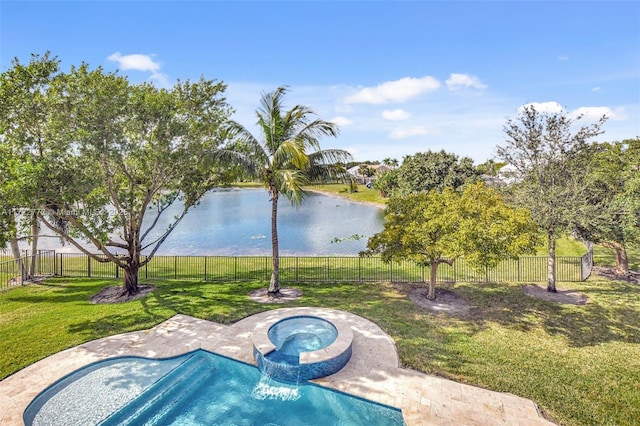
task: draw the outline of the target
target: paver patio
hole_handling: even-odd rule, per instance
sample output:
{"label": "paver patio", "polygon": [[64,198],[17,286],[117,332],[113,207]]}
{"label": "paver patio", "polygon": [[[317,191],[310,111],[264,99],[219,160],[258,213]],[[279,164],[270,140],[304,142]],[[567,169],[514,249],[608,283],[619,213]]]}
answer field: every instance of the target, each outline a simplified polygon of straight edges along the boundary
{"label": "paver patio", "polygon": [[530,400],[509,394],[491,391],[401,368],[393,340],[374,323],[351,313],[323,308],[283,308],[254,315],[228,326],[183,315],[177,315],[151,329],[102,338],[55,354],[31,365],[0,382],[0,426],[23,425],[22,415],[26,407],[37,394],[62,377],[92,362],[116,356],[131,355],[158,358],[180,355],[200,348],[254,365],[252,341],[252,333],[257,324],[290,315],[313,315],[318,313],[337,321],[346,321],[353,330],[353,355],[345,367],[335,374],[313,381],[319,384],[401,409],[408,425],[554,425],[541,416],[535,404]]}

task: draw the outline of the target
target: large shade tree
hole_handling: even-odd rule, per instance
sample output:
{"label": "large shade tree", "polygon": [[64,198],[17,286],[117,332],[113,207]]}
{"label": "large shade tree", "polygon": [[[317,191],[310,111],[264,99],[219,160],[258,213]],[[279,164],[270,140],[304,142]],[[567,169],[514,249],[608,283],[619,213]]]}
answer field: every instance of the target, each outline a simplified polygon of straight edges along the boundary
{"label": "large shade tree", "polygon": [[595,143],[590,145],[585,155],[585,161],[589,166],[585,183],[587,196],[587,203],[583,214],[576,217],[575,230],[581,238],[591,242],[600,244],[614,253],[618,272],[622,274],[629,274],[629,260],[627,254],[627,246],[640,244],[640,137],[612,143]]}
{"label": "large shade tree", "polygon": [[278,202],[281,194],[295,205],[301,203],[305,195],[304,187],[315,178],[323,178],[336,169],[332,167],[335,163],[348,161],[351,157],[349,153],[343,150],[332,149],[322,150],[318,139],[323,136],[337,136],[339,130],[335,124],[318,118],[309,106],[297,105],[285,111],[284,97],[288,90],[282,86],[273,91],[262,95],[260,108],[256,112],[259,135],[255,136],[242,124],[233,121],[229,129],[231,138],[227,146],[214,152],[213,158],[228,165],[239,165],[251,176],[259,181],[267,190],[271,203],[272,272],[267,293],[276,297],[280,295],[279,260],[279,251],[277,222]]}
{"label": "large shade tree", "polygon": [[159,89],[149,84],[131,85],[127,79],[114,73],[106,73],[100,68],[92,70],[84,63],[55,81],[56,92],[64,94],[57,107],[58,114],[55,118],[57,138],[67,144],[67,173],[55,176],[43,189],[46,209],[41,218],[45,224],[78,249],[100,262],[112,262],[123,269],[123,295],[138,293],[138,270],[152,259],[157,250],[185,215],[217,181],[217,177],[205,162],[206,153],[218,147],[223,138],[222,128],[231,112],[222,95],[226,87],[222,83],[201,79],[197,82],[178,82],[170,89]]}
{"label": "large shade tree", "polygon": [[538,241],[537,227],[531,220],[528,210],[508,207],[500,194],[481,183],[467,185],[462,192],[447,186],[442,192],[435,190],[391,198],[385,210],[384,230],[369,239],[366,250],[360,254],[364,256],[380,255],[385,262],[410,260],[421,266],[430,267],[428,298],[434,300],[438,267],[443,263],[451,265],[455,259],[464,256],[473,268],[480,271],[497,266],[500,261],[533,252]]}
{"label": "large shade tree", "polygon": [[[59,60],[48,53],[42,55],[32,55],[28,63],[21,63],[17,57],[12,62],[12,67],[0,74],[0,198],[2,202],[0,209],[0,248],[8,242],[16,260],[20,262],[19,242],[30,240],[32,253],[36,254],[40,231],[38,214],[44,202],[40,189],[57,173],[56,168],[60,158],[66,155],[65,148],[53,136],[53,117],[55,101],[60,96],[52,89],[52,82],[59,74]],[[26,278],[35,273],[36,259],[34,255],[29,268],[24,270]]]}
{"label": "large shade tree", "polygon": [[478,181],[479,174],[476,170],[471,159],[467,157],[460,158],[454,154],[442,150],[437,152],[429,151],[412,155],[405,156],[401,166],[393,171],[396,175],[397,187],[392,189],[392,194],[405,195],[420,192],[428,192],[434,189],[441,191],[448,187],[458,188],[467,183]]}
{"label": "large shade tree", "polygon": [[548,267],[547,290],[556,293],[556,257],[555,252],[556,240],[571,229],[576,217],[581,214],[587,198],[586,185],[587,164],[583,161],[587,142],[592,138],[602,133],[601,126],[607,118],[603,117],[596,123],[575,128],[575,123],[583,117],[572,117],[564,111],[554,112],[540,112],[532,104],[523,107],[517,118],[509,118],[504,127],[506,138],[505,143],[497,147],[498,157],[508,164],[501,173],[508,178],[511,200],[518,206],[528,208],[532,214],[532,218],[547,236]]}

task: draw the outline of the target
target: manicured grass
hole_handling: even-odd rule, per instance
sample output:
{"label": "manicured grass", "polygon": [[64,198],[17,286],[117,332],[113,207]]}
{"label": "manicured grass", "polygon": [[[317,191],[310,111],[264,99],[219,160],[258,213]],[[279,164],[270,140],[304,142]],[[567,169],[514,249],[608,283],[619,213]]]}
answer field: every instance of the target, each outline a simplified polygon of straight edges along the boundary
{"label": "manicured grass", "polygon": [[[569,237],[559,238],[556,242],[556,256],[580,256],[584,255],[588,251],[584,243]],[[546,237],[543,236],[541,246],[537,250],[537,256],[547,256],[547,244]]]}
{"label": "manicured grass", "polygon": [[[295,286],[305,293],[301,300],[286,306],[319,306],[347,310],[376,322],[395,340],[404,367],[451,378],[460,381],[529,398],[537,403],[560,424],[603,424],[632,425],[640,418],[640,394],[636,385],[640,382],[640,286],[618,281],[601,280],[594,277],[585,282],[560,285],[582,292],[590,298],[586,306],[562,305],[527,297],[519,284],[479,284],[459,283],[452,289],[466,298],[472,308],[469,317],[434,315],[415,305],[405,296],[403,286],[382,283],[356,284],[304,283]],[[128,331],[148,328],[176,314],[181,313],[222,323],[232,323],[249,315],[283,305],[263,305],[250,301],[246,295],[252,290],[266,286],[265,282],[219,283],[156,281],[157,290],[143,299],[117,305],[91,305],[88,300],[104,286],[119,284],[112,280],[86,279],[52,279],[45,283],[0,292],[0,377],[4,377],[48,355],[89,340]]]}
{"label": "manicured grass", "polygon": [[358,202],[363,202],[376,204],[382,207],[386,205],[388,199],[381,196],[377,190],[368,188],[364,185],[357,185],[357,192],[353,192],[351,193],[347,192],[348,186],[349,185],[340,183],[341,184],[335,184],[313,185],[307,187],[308,190],[314,190],[343,197]]}

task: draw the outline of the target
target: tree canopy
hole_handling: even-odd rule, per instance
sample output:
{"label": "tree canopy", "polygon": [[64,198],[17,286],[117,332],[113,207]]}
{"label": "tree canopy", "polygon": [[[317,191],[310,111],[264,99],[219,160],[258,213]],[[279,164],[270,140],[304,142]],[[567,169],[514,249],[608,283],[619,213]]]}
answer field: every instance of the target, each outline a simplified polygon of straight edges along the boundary
{"label": "tree canopy", "polygon": [[589,146],[585,154],[585,163],[589,164],[585,183],[587,198],[587,204],[582,214],[575,218],[575,230],[581,238],[594,243],[599,243],[615,253],[617,268],[620,273],[629,274],[629,265],[626,246],[640,243],[640,137],[612,143],[595,143]]}
{"label": "tree canopy", "polygon": [[[0,138],[2,142],[0,160],[0,197],[2,201],[0,208],[0,242],[3,246],[9,241],[15,259],[20,258],[19,241],[30,240],[32,253],[37,250],[39,230],[38,214],[44,202],[43,194],[41,188],[47,186],[52,177],[61,172],[57,167],[59,157],[65,155],[65,148],[54,136],[57,125],[54,118],[55,106],[61,96],[52,89],[52,82],[60,75],[58,59],[47,53],[43,55],[32,55],[28,64],[23,64],[17,58],[12,61],[12,67],[0,74]],[[30,272],[36,267],[34,256]]]}
{"label": "tree canopy", "polygon": [[458,188],[465,184],[478,181],[480,174],[475,168],[471,159],[467,157],[460,158],[456,155],[442,150],[438,152],[429,151],[412,155],[405,156],[401,166],[385,173],[387,175],[381,183],[377,184],[376,188],[381,192],[389,196],[396,195],[406,195],[421,192],[428,192],[434,189],[440,191],[447,187]]}
{"label": "tree canopy", "polygon": [[[156,251],[190,208],[196,204],[203,194],[218,182],[218,176],[206,163],[206,154],[218,147],[224,138],[223,127],[231,111],[222,95],[226,87],[222,83],[201,79],[195,83],[178,81],[171,89],[159,89],[147,83],[133,85],[124,77],[82,64],[65,73],[43,73],[43,84],[40,88],[32,83],[33,71],[43,68],[56,70],[57,62],[45,57],[31,65],[31,74],[16,62],[11,70],[3,74],[3,90],[10,90],[4,83],[7,78],[17,87],[25,86],[31,95],[14,96],[3,99],[2,113],[13,120],[1,129],[4,141],[17,141],[10,158],[30,172],[24,179],[34,186],[28,190],[15,173],[11,182],[19,184],[17,192],[28,196],[30,201],[15,198],[16,207],[30,208],[45,225],[81,251],[101,262],[110,261],[125,271],[123,290],[129,294],[137,293],[138,268],[151,260]],[[173,203],[180,204],[179,213],[160,229],[160,218]],[[36,110],[33,117],[24,117],[31,110]],[[145,259],[140,258],[143,251],[149,254]]]}
{"label": "tree canopy", "polygon": [[538,241],[537,227],[530,219],[527,209],[515,209],[507,206],[499,193],[481,183],[467,185],[462,193],[448,186],[441,192],[435,190],[391,198],[385,210],[384,230],[369,239],[366,250],[360,255],[368,256],[379,254],[385,262],[409,259],[421,266],[430,266],[429,298],[435,298],[436,275],[438,266],[442,263],[450,264],[458,257],[463,256],[478,270],[494,267],[502,260],[533,252]]}
{"label": "tree canopy", "polygon": [[586,165],[583,160],[587,142],[592,138],[602,133],[601,126],[605,121],[605,116],[597,123],[580,127],[573,133],[574,123],[583,117],[572,118],[564,111],[552,113],[538,111],[532,105],[524,107],[520,114],[514,119],[509,118],[504,127],[506,142],[497,148],[498,157],[508,164],[509,172],[503,172],[511,182],[508,188],[511,201],[518,206],[525,207],[531,211],[533,219],[547,235],[548,259],[548,275],[547,290],[555,293],[555,241],[565,232],[570,230],[575,217],[579,215],[586,199],[585,188]]}

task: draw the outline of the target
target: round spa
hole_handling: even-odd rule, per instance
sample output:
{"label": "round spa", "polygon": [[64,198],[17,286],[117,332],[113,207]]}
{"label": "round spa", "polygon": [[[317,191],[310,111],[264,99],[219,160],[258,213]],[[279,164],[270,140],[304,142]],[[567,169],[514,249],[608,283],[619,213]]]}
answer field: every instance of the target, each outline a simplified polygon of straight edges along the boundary
{"label": "round spa", "polygon": [[281,318],[276,316],[269,321],[257,325],[253,334],[254,356],[260,370],[271,378],[280,381],[290,383],[297,383],[333,374],[343,368],[351,357],[352,349],[353,332],[347,324],[340,320],[331,319],[308,315],[300,315]]}

